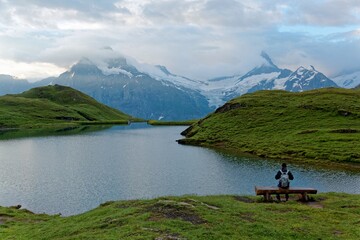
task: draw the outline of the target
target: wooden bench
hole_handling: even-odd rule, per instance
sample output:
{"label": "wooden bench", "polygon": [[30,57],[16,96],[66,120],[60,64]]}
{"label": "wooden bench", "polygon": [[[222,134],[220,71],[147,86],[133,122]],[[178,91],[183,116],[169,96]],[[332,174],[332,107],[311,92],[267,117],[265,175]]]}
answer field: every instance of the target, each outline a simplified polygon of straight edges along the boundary
{"label": "wooden bench", "polygon": [[271,194],[301,194],[301,196],[300,200],[304,201],[308,201],[308,194],[316,194],[317,192],[317,190],[313,188],[293,187],[291,187],[287,189],[285,189],[277,187],[264,187],[256,186],[255,189],[256,195],[263,195],[265,201],[270,201],[271,199]]}

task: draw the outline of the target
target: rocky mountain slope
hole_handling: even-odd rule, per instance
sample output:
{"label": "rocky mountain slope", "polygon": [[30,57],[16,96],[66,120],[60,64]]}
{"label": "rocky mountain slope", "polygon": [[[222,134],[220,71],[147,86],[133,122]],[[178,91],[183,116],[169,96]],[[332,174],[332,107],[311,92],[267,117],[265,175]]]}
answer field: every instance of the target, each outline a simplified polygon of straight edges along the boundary
{"label": "rocky mountain slope", "polygon": [[9,94],[13,94],[22,92],[31,88],[32,85],[26,80],[20,79],[18,79],[12,76],[8,75],[0,74],[0,96],[2,95]]}
{"label": "rocky mountain slope", "polygon": [[55,84],[59,84],[72,87],[81,91],[91,96],[97,100],[107,105],[121,110],[134,116],[146,119],[182,120],[199,118],[207,114],[211,109],[206,98],[197,90],[188,88],[185,84],[178,84],[175,80],[182,80],[187,83],[192,84],[194,81],[176,76],[168,73],[166,69],[162,67],[155,67],[150,70],[157,70],[152,73],[142,72],[124,58],[118,58],[109,60],[106,67],[102,69],[88,59],[83,59],[76,64],[72,66],[70,70],[62,74],[57,78],[46,79],[38,83],[39,85]]}
{"label": "rocky mountain slope", "polygon": [[337,76],[331,79],[340,87],[347,88],[353,88],[359,85],[360,85],[360,70],[353,70],[355,71],[346,72]]}
{"label": "rocky mountain slope", "polygon": [[260,90],[272,90],[276,89],[289,91],[292,92],[300,92],[318,88],[337,87],[337,84],[318,71],[312,66],[308,69],[300,66],[296,71],[293,72],[287,69],[281,69],[275,65],[269,56],[264,52],[261,53],[263,63],[241,76],[223,77],[216,79],[210,80],[208,86],[204,88],[202,93],[210,98],[217,98],[212,102],[217,103],[216,107],[235,97]]}

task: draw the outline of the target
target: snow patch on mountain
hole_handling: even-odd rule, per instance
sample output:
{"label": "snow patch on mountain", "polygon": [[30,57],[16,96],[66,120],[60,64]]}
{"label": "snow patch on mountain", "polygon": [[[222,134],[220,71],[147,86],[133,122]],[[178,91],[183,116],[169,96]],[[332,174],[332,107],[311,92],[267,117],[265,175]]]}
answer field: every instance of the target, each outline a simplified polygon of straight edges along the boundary
{"label": "snow patch on mountain", "polygon": [[353,88],[359,85],[360,85],[360,70],[358,71],[357,71],[340,75],[333,78],[332,79],[335,83],[341,87],[346,88]]}
{"label": "snow patch on mountain", "polygon": [[271,81],[277,78],[280,74],[280,72],[273,72],[269,73],[264,73],[251,76],[245,78],[239,82],[238,82],[236,86],[237,88],[236,92],[240,95],[247,93],[248,90],[254,86],[258,85],[260,82],[265,81]]}
{"label": "snow patch on mountain", "polygon": [[109,67],[101,68],[99,66],[99,68],[102,72],[103,74],[107,76],[110,75],[122,74],[128,76],[130,78],[134,77],[132,73],[121,68],[107,68]]}
{"label": "snow patch on mountain", "polygon": [[211,107],[217,107],[221,105],[225,102],[224,98],[226,97],[226,93],[232,88],[237,84],[235,83],[239,80],[239,76],[234,76],[232,77],[228,77],[210,81],[208,81],[208,84],[201,85],[200,91],[202,95],[204,95],[208,100],[210,108]]}
{"label": "snow patch on mountain", "polygon": [[182,87],[194,89],[198,89],[207,84],[203,81],[190,79],[185,77],[173,74],[165,67],[160,65],[153,65],[145,63],[141,63],[135,60],[136,59],[129,58],[129,63],[135,67],[140,72],[147,74],[153,78],[157,80],[162,82],[167,81],[179,87]]}
{"label": "snow patch on mountain", "polygon": [[294,72],[290,75],[288,79],[285,83],[285,90],[295,92],[300,92],[317,88],[332,87],[338,87],[337,84],[323,74],[318,71],[312,66],[310,66],[310,69],[305,68],[301,66]]}
{"label": "snow patch on mountain", "polygon": [[[222,77],[216,78],[208,81],[206,85],[201,86],[201,93],[207,97],[210,106],[214,106],[217,107],[223,104],[232,98],[239,96],[248,92],[265,89],[271,89],[274,87],[274,83],[276,79],[282,76],[283,71],[276,66],[265,52],[261,53],[262,58],[262,62],[256,67],[251,70],[244,75],[240,76]],[[283,88],[282,82],[277,84],[278,88]]]}
{"label": "snow patch on mountain", "polygon": [[[171,73],[165,66],[148,64],[140,62],[133,58],[128,56],[121,56],[108,59],[90,59],[84,58],[78,63],[88,72],[95,74],[99,71],[105,76],[114,75],[122,75],[130,80],[134,77],[134,82],[138,84],[138,80],[142,81],[145,78],[150,78],[160,82],[165,87],[175,88],[188,94],[199,93],[207,99],[210,108],[219,107],[227,101],[243,94],[260,90],[270,90],[275,89],[291,91],[303,91],[315,88],[330,87],[338,86],[320,72],[316,70],[313,65],[308,68],[300,67],[294,72],[287,69],[281,69],[275,64],[267,53],[261,52],[261,60],[258,65],[243,75],[238,75],[227,77],[221,77],[205,81],[195,80],[182,76]],[[350,78],[352,79],[346,82],[352,81],[349,87],[360,84],[360,83],[353,80],[358,76]]]}
{"label": "snow patch on mountain", "polygon": [[274,85],[273,89],[280,90],[284,90],[285,88],[285,84],[288,79],[288,77],[284,77],[286,78],[279,78],[274,80]]}
{"label": "snow patch on mountain", "polygon": [[163,85],[168,86],[172,84],[181,90],[188,88],[193,90],[198,89],[207,84],[207,83],[203,81],[195,80],[173,74],[164,66],[158,65],[153,65],[145,63],[142,63],[131,57],[127,56],[120,56],[116,58],[106,59],[91,59],[85,58],[78,62],[78,63],[82,64],[95,65],[105,76],[123,74],[130,78],[134,77],[139,78],[146,76],[148,76],[158,81],[162,82]]}
{"label": "snow patch on mountain", "polygon": [[206,86],[201,88],[201,93],[207,97],[210,106],[214,106],[217,107],[223,104],[227,101],[246,93],[254,92],[260,90],[270,90],[274,89],[291,91],[293,92],[309,90],[317,88],[332,87],[337,87],[336,83],[331,80],[312,66],[306,68],[301,66],[297,70],[293,72],[287,69],[281,69],[276,66],[268,55],[264,51],[261,55],[263,60],[259,65],[242,76],[222,77],[210,80]]}

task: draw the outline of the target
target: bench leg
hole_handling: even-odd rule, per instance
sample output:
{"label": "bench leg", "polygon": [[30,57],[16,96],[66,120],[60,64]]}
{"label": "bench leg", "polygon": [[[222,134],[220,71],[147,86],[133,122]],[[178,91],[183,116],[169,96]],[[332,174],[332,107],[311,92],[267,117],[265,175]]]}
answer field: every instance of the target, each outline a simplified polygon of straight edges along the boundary
{"label": "bench leg", "polygon": [[265,201],[268,201],[266,202],[270,201],[270,194],[269,193],[265,193],[264,196]]}
{"label": "bench leg", "polygon": [[306,192],[305,192],[301,194],[302,196],[302,200],[301,198],[302,201],[307,202],[308,201],[308,197]]}

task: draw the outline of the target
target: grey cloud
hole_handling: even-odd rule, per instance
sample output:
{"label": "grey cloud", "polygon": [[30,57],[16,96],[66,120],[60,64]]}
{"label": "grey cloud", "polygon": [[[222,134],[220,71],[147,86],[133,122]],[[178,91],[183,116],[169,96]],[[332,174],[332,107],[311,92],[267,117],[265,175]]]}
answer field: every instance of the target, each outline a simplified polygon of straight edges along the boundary
{"label": "grey cloud", "polygon": [[217,0],[181,1],[174,0],[168,1],[151,1],[143,6],[143,11],[144,17],[148,18],[155,23],[163,23],[165,20],[169,23],[174,22],[181,24],[196,24],[204,26],[219,26],[241,28],[257,28],[272,25],[279,17],[279,13],[276,11],[264,11],[259,4],[259,6],[254,6],[254,1],[246,0],[247,1],[229,0],[225,0],[221,1]]}
{"label": "grey cloud", "polygon": [[[310,26],[320,28],[324,26],[333,26],[340,30],[342,26],[353,26],[359,28],[359,2],[354,0],[338,1],[333,0],[309,1],[276,0],[272,1],[264,0],[183,0],[160,0],[74,1],[66,0],[60,1],[20,0],[0,1],[0,58],[13,59],[17,61],[27,61],[50,62],[63,67],[67,67],[84,56],[94,57],[112,54],[118,52],[132,56],[140,61],[164,65],[176,73],[197,78],[209,78],[221,75],[229,75],[250,70],[259,60],[259,53],[263,50],[267,51],[279,67],[295,68],[300,65],[312,64],[330,74],[348,67],[355,68],[360,60],[356,53],[360,53],[358,31],[351,31],[344,33],[334,33],[328,36],[301,33],[279,32],[278,28],[282,25],[295,26]],[[104,46],[111,46],[115,51],[105,51]],[[75,27],[61,28],[64,23]],[[92,24],[101,26],[97,28],[91,28]],[[76,29],[76,24],[85,27]]]}
{"label": "grey cloud", "polygon": [[286,11],[286,18],[289,24],[300,24],[320,26],[333,26],[354,25],[358,25],[360,21],[360,2],[357,0],[334,0],[314,1],[307,0],[303,1],[294,1],[291,6],[289,2],[287,5]]}
{"label": "grey cloud", "polygon": [[127,15],[131,15],[131,13],[129,9],[125,7],[118,6],[117,8],[117,12],[123,14]]}
{"label": "grey cloud", "polygon": [[124,7],[119,7],[115,6],[116,1],[112,0],[106,0],[102,1],[92,0],[83,1],[79,0],[64,0],[60,1],[56,0],[52,1],[30,0],[11,0],[13,1],[0,2],[0,13],[2,13],[0,17],[2,23],[12,26],[26,25],[33,28],[50,28],[57,29],[57,21],[79,21],[97,23],[116,22],[112,14],[116,13],[126,15],[130,15],[130,11]]}
{"label": "grey cloud", "polygon": [[201,21],[213,23],[218,25],[222,25],[236,27],[253,27],[254,25],[258,27],[262,25],[266,22],[270,22],[265,13],[266,12],[261,12],[259,17],[259,11],[256,10],[242,2],[233,0],[222,1],[212,0],[208,0],[200,10]]}
{"label": "grey cloud", "polygon": [[334,38],[315,38],[304,33],[272,33],[267,35],[267,41],[266,46],[268,46],[267,51],[274,59],[277,64],[282,67],[287,67],[293,70],[301,65],[306,66],[313,65],[330,76],[336,75],[336,74],[345,70],[360,69],[360,55],[358,54],[360,51],[360,38],[350,38],[346,36],[351,33],[340,34],[336,34],[336,41],[333,41]]}
{"label": "grey cloud", "polygon": [[149,2],[143,6],[142,13],[144,17],[149,19],[154,23],[163,23],[168,24],[173,23],[186,24],[186,16],[190,9],[193,4],[186,1],[181,1],[171,0],[169,1],[153,1]]}
{"label": "grey cloud", "polygon": [[[56,10],[76,10],[80,15],[76,17],[89,18],[101,21],[105,19],[111,20],[111,13],[118,13],[126,15],[133,14],[128,6],[137,6],[141,11],[137,13],[137,18],[142,18],[147,19],[154,23],[167,23],[213,25],[217,26],[249,28],[258,29],[261,27],[273,27],[279,24],[286,24],[328,26],[355,25],[359,24],[360,18],[360,2],[357,0],[323,0],[319,1],[307,0],[298,1],[286,0],[276,0],[272,1],[264,0],[253,1],[249,0],[203,0],[191,1],[187,0],[183,1],[173,0],[149,0],[145,1],[135,0],[130,1],[128,0],[105,0],[101,1],[95,0],[55,0],[51,1],[31,0],[11,0],[13,1],[0,2],[1,11],[11,8],[20,15],[24,16],[29,15],[27,19],[36,18],[40,17],[34,11],[44,8]],[[32,15],[21,9],[33,11]]]}
{"label": "grey cloud", "polygon": [[325,42],[314,44],[308,47],[309,51],[309,55],[315,59],[319,64],[323,66],[325,71],[330,75],[336,75],[341,72],[355,69],[360,70],[360,55],[358,54],[360,51],[360,39],[356,39],[358,40],[335,42]]}
{"label": "grey cloud", "polygon": [[331,34],[327,36],[324,37],[324,41],[335,42],[347,41],[351,41],[353,40],[355,41],[360,39],[360,29],[351,31],[344,32]]}
{"label": "grey cloud", "polygon": [[78,11],[85,12],[107,11],[111,11],[115,9],[115,5],[114,4],[118,1],[112,0],[85,0],[87,1],[79,0],[53,0],[49,1],[37,0],[12,0],[8,2],[10,2],[12,6],[33,6],[49,8],[62,9],[74,9]]}

